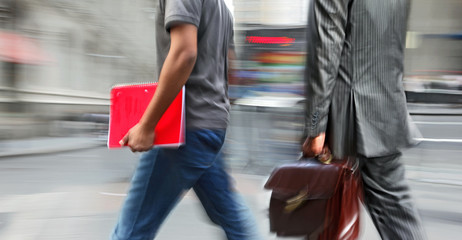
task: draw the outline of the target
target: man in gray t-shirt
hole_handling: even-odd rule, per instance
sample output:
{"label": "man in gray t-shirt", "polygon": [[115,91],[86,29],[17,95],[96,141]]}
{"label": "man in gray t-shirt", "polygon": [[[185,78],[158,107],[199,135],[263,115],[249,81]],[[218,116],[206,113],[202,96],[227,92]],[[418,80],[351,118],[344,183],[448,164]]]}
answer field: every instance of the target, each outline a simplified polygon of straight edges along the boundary
{"label": "man in gray t-shirt", "polygon": [[[231,14],[222,0],[159,0],[156,25],[159,77],[157,90],[139,123],[133,127],[121,141],[121,145],[128,145],[133,152],[147,152],[140,157],[140,162],[131,182],[131,187],[112,236],[111,240],[150,239],[155,238],[158,228],[186,191],[193,188],[211,220],[222,227],[228,239],[261,239],[257,226],[247,207],[243,203],[239,195],[233,191],[232,181],[225,170],[221,150],[224,141],[229,112],[229,102],[227,94],[227,57],[232,41],[233,34]],[[151,149],[157,122],[184,85],[186,88],[186,144],[177,149],[159,148]]]}
{"label": "man in gray t-shirt", "polygon": [[188,128],[226,129],[228,123],[229,103],[227,92],[227,59],[229,46],[233,44],[233,28],[231,15],[225,4],[221,1],[213,0],[215,1],[188,1],[186,5],[181,1],[160,1],[160,8],[161,14],[157,15],[156,29],[158,60],[159,71],[160,70],[169,50],[170,43],[169,28],[179,22],[192,24],[198,28],[197,39],[197,46],[198,52],[195,65],[186,84],[186,123]]}

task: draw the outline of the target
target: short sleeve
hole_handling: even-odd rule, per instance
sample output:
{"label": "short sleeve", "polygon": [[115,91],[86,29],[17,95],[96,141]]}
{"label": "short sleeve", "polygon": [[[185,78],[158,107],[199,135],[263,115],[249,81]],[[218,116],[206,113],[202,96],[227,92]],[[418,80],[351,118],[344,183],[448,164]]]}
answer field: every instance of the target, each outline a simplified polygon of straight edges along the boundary
{"label": "short sleeve", "polygon": [[186,23],[192,24],[199,27],[201,17],[202,7],[202,0],[165,0],[165,17],[164,22],[166,31],[170,31],[171,27],[177,24]]}

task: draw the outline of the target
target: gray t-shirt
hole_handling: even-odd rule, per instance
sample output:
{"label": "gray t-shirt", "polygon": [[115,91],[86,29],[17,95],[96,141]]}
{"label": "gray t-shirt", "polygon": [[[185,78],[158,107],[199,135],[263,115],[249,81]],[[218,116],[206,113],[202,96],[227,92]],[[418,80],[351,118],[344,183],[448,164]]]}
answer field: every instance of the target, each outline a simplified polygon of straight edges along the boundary
{"label": "gray t-shirt", "polygon": [[231,15],[223,0],[159,0],[159,7],[156,21],[157,59],[159,70],[159,75],[170,46],[170,39],[169,32],[170,28],[176,24],[185,23],[192,24],[198,27],[198,39],[197,59],[191,74],[186,84],[186,128],[217,129],[227,128],[229,112],[229,101],[227,91],[228,86],[227,73],[227,66],[228,48],[233,46],[233,27]]}

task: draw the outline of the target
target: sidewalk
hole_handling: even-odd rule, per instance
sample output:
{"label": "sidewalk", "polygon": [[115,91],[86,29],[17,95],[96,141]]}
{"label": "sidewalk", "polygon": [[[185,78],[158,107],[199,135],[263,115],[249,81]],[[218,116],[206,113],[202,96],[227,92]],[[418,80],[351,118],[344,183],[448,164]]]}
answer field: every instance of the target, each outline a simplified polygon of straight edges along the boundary
{"label": "sidewalk", "polygon": [[[96,185],[87,185],[79,182],[54,189],[53,191],[26,195],[11,195],[0,197],[0,239],[46,240],[51,239],[106,239],[117,218],[118,213],[128,187],[128,182],[124,181],[101,182]],[[462,181],[461,168],[445,169],[427,166],[407,166],[407,173],[418,206],[424,218],[424,223],[430,239],[456,239],[460,231],[460,217],[462,213],[459,205],[462,194],[461,185],[457,184],[439,184],[436,180],[440,181],[449,178]],[[203,210],[198,198],[190,191],[173,212],[161,229],[157,240],[181,239],[214,240],[222,238],[223,234],[221,230],[210,223]],[[11,156],[69,151],[92,147],[99,147],[104,148],[105,142],[94,137],[68,137],[64,138],[39,138],[23,140],[0,141],[0,156]],[[232,174],[236,182],[237,188],[247,202],[257,221],[258,226],[265,240],[302,240],[298,238],[278,238],[273,234],[269,233],[268,216],[268,205],[271,192],[262,188],[268,175],[241,174],[239,169],[232,169]],[[379,238],[370,218],[363,212],[363,232],[360,239],[367,240],[375,240]],[[131,166],[132,162],[124,161],[127,166]],[[90,172],[88,176],[82,174],[83,178],[92,177]]]}
{"label": "sidewalk", "polygon": [[[80,150],[97,147],[106,147],[106,140],[102,138],[92,137],[44,137],[37,138],[14,140],[0,141],[0,160],[3,158],[56,153]],[[442,162],[437,166],[429,166],[425,164],[417,164],[409,160],[414,158],[418,158],[419,152],[415,147],[404,152],[407,177],[411,180],[421,182],[445,184],[458,186],[462,186],[462,168],[457,164],[455,165]],[[271,169],[278,165],[287,162],[272,163],[268,161],[268,166],[262,166],[242,165],[242,156],[228,156],[228,163],[231,168],[238,172],[256,176],[265,176],[269,174]],[[228,144],[230,147],[232,144]]]}
{"label": "sidewalk", "polygon": [[407,105],[409,113],[412,115],[462,115],[462,104],[438,104],[416,103],[408,103]]}
{"label": "sidewalk", "polygon": [[0,158],[9,157],[42,154],[70,151],[90,148],[104,145],[107,143],[102,140],[95,137],[43,137],[39,138],[21,139],[16,140],[12,140],[0,141]]}
{"label": "sidewalk", "polygon": [[[44,137],[24,139],[6,140],[0,140],[0,158],[18,156],[41,154],[76,150],[105,145],[104,135],[99,137],[95,136],[86,136],[84,137]],[[455,115],[462,116],[462,104],[432,104],[408,103],[408,109],[411,115]],[[239,115],[238,111],[230,115]],[[13,125],[11,130],[14,131],[15,127]],[[19,127],[23,128],[23,124]],[[0,121],[2,118],[0,115]],[[12,121],[10,118],[8,121]]]}

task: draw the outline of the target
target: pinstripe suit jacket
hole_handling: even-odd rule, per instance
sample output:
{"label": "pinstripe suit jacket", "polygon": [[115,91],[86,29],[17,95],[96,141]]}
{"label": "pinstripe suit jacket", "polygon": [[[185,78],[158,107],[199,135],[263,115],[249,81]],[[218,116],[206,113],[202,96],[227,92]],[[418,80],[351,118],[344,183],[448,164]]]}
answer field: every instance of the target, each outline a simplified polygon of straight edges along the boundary
{"label": "pinstripe suit jacket", "polygon": [[410,120],[402,83],[403,73],[403,59],[407,22],[410,5],[409,0],[311,0],[309,8],[307,61],[305,77],[307,101],[306,112],[306,131],[309,136],[315,136],[326,131],[328,144],[336,157],[342,157],[346,155],[359,154],[368,157],[384,156],[398,152],[402,148],[416,143],[414,138],[421,135]]}

